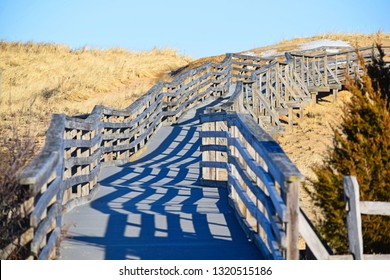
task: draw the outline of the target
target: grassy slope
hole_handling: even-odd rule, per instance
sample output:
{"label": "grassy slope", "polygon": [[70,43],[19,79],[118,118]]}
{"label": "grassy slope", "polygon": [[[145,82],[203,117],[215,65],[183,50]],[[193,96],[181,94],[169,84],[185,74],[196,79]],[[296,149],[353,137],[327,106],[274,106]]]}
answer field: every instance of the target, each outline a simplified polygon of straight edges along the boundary
{"label": "grassy slope", "polygon": [[138,97],[143,94],[158,80],[167,77],[166,72],[187,65],[191,58],[178,55],[176,51],[169,49],[155,49],[143,52],[132,52],[121,49],[98,50],[94,49],[82,49],[74,51],[63,45],[1,42],[0,47],[0,68],[2,72],[2,81],[0,93],[0,124],[2,131],[8,132],[10,122],[14,120],[14,115],[18,116],[17,123],[19,127],[27,124],[30,114],[34,123],[34,127],[40,143],[42,143],[44,134],[52,113],[80,114],[90,112],[97,103],[117,108],[123,108],[129,105]]}

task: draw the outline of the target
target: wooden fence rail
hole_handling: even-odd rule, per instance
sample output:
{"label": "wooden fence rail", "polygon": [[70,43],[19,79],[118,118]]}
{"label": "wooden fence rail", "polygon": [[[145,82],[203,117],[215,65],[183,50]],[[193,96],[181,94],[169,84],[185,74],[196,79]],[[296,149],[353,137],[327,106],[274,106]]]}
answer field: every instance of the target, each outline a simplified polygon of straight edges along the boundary
{"label": "wooden fence rail", "polygon": [[[209,108],[206,114],[200,116],[200,121],[202,125],[202,131],[200,135],[202,142],[201,182],[205,185],[228,185],[231,201],[243,226],[265,256],[270,259],[298,259],[298,216],[299,212],[298,199],[298,190],[303,177],[296,167],[289,159],[274,139],[260,127],[249,114],[239,114],[229,111],[230,103],[223,107],[215,108]],[[242,83],[237,83],[236,93],[242,89]]]}
{"label": "wooden fence rail", "polygon": [[[270,254],[277,258],[279,250],[282,257],[296,258],[296,248],[286,248],[287,244],[294,244],[297,235],[296,224],[286,217],[293,217],[301,219],[297,211],[297,199],[287,199],[289,190],[293,190],[294,194],[298,188],[295,183],[302,179],[300,175],[291,181],[280,166],[269,164],[277,158],[267,158],[275,145],[268,145],[266,152],[260,135],[255,131],[263,131],[260,127],[271,133],[281,133],[283,129],[280,118],[288,115],[289,127],[293,128],[293,117],[297,112],[302,118],[302,110],[315,91],[340,88],[344,70],[349,74],[359,70],[360,65],[356,61],[355,51],[351,50],[340,54],[318,54],[296,53],[286,54],[287,62],[238,54],[227,54],[222,63],[207,63],[178,75],[172,82],[166,83],[159,82],[135,102],[124,110],[117,110],[97,105],[90,114],[77,117],[71,117],[60,114],[53,115],[46,137],[46,142],[41,152],[20,174],[20,184],[31,191],[32,197],[23,204],[24,212],[30,219],[30,225],[16,243],[29,246],[31,253],[30,258],[41,259],[54,258],[56,246],[60,238],[63,214],[79,204],[91,199],[98,187],[98,176],[102,166],[126,164],[133,155],[142,149],[156,130],[165,123],[173,123],[188,109],[201,103],[208,98],[218,98],[227,94],[230,88],[236,86],[236,90],[224,107],[215,108],[215,112],[232,110],[240,114],[235,117],[227,117],[229,121],[207,121],[219,129],[213,131],[210,127],[210,133],[230,133],[229,137],[210,136],[210,144],[225,143],[213,148],[225,150],[226,161],[220,165],[231,173],[226,179],[235,194],[234,203],[247,203],[245,212],[242,204],[237,204],[240,215],[254,216],[258,223],[256,227],[263,228],[266,234],[270,233],[270,225],[274,235],[270,235],[269,240],[263,234],[259,237]],[[264,209],[256,210],[241,189],[243,185],[245,191],[252,186],[250,180],[259,182],[268,176],[274,180],[275,187],[262,190],[266,196],[278,190],[283,203],[278,206],[276,202],[263,204]],[[283,166],[287,164],[295,172],[299,172],[283,153],[278,150],[281,157],[276,161]],[[14,243],[0,250],[0,258],[7,258],[15,247]],[[222,157],[215,150],[210,153],[210,164],[217,164]],[[248,164],[246,160],[257,162],[251,170],[246,170]],[[269,224],[264,224],[257,218],[263,215],[267,217]],[[264,197],[258,191],[255,206]],[[279,215],[279,221],[275,223],[272,210]],[[276,143],[271,138],[267,138],[269,143]],[[368,53],[371,48],[361,49]],[[202,164],[207,167],[207,160]],[[252,223],[253,219],[247,218]]]}
{"label": "wooden fence rail", "polygon": [[383,215],[390,216],[390,202],[384,202],[360,201],[359,196],[359,187],[356,178],[353,176],[344,176],[343,180],[343,184],[346,206],[346,214],[348,234],[349,248],[350,254],[344,255],[334,255],[328,247],[326,247],[317,235],[313,227],[305,216],[303,212],[300,213],[299,222],[300,233],[305,240],[308,248],[315,259],[325,260],[329,259],[337,260],[339,259],[354,260],[390,260],[390,255],[384,254],[363,254],[363,246],[362,229],[361,214],[372,215]]}

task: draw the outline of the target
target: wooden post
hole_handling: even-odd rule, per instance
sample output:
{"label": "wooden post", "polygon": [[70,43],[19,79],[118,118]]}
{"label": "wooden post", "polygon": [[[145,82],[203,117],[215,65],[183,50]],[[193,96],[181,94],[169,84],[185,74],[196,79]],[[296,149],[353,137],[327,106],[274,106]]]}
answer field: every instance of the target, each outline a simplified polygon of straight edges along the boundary
{"label": "wooden post", "polygon": [[[209,179],[215,181],[216,179],[217,168],[212,167],[214,168],[209,168]],[[207,152],[208,154],[209,161],[214,162],[216,161],[216,151],[211,151],[211,150]],[[216,131],[216,122],[209,122],[209,131]],[[216,143],[215,137],[211,137],[210,139],[209,137],[208,143],[211,144],[215,145]]]}
{"label": "wooden post", "polygon": [[325,55],[324,60],[324,66],[323,64],[324,70],[324,79],[323,79],[326,86],[328,83],[327,66],[328,62],[327,55]]}
{"label": "wooden post", "polygon": [[301,102],[299,109],[300,110],[299,117],[300,120],[303,120],[304,114],[304,106]]}
{"label": "wooden post", "polygon": [[317,102],[317,94],[319,93],[315,92],[310,92],[312,99],[311,97],[312,101],[312,105],[314,108]]}
{"label": "wooden post", "polygon": [[349,75],[350,73],[349,66],[350,68],[349,64],[350,66],[350,53],[347,53],[346,57],[346,61],[347,65],[346,66],[346,74]]}
{"label": "wooden post", "polygon": [[[209,176],[208,168],[204,167],[202,167],[201,170],[201,178],[205,180],[209,180],[210,179]],[[209,161],[209,154],[207,151],[203,151],[202,154],[202,161]],[[201,123],[202,131],[209,131],[209,124],[207,123]],[[201,145],[208,145],[209,143],[209,138],[205,137],[203,137],[201,141],[202,141]]]}
{"label": "wooden post", "polygon": [[333,97],[333,103],[336,103],[337,102],[337,98],[338,90],[336,89],[332,89]]}
{"label": "wooden post", "polygon": [[289,131],[290,133],[293,132],[293,108],[292,106],[288,106],[288,117]]}
{"label": "wooden post", "polygon": [[348,234],[349,248],[355,260],[363,260],[363,241],[362,236],[361,215],[360,211],[359,188],[358,183],[355,176],[343,176],[343,185],[347,211],[347,224]]}
{"label": "wooden post", "polygon": [[295,181],[293,182],[289,181],[285,183],[286,195],[286,203],[288,219],[287,227],[286,232],[287,245],[286,252],[286,259],[291,260],[299,260],[298,238],[299,240],[299,226],[298,222],[299,214],[299,189],[300,181]]}

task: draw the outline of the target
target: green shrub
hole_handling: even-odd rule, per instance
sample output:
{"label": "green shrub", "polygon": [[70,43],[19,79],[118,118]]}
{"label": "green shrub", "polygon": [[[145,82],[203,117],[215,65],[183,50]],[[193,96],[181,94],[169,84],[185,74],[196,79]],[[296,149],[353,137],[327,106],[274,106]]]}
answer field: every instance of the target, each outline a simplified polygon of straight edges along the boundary
{"label": "green shrub", "polygon": [[[314,190],[311,194],[317,206],[321,208],[323,217],[320,222],[320,232],[333,250],[339,253],[346,253],[348,248],[345,205],[343,194],[342,177],[346,175],[356,175],[360,188],[360,201],[390,201],[390,123],[389,100],[389,89],[390,73],[383,61],[384,54],[379,45],[380,58],[375,59],[364,71],[364,75],[358,79],[348,77],[345,85],[352,94],[351,101],[345,105],[342,122],[339,128],[334,129],[333,147],[329,152],[324,162],[313,169],[318,178],[313,182]],[[362,215],[362,224],[364,253],[390,253],[390,217]],[[364,66],[364,61],[360,56],[360,63]]]}

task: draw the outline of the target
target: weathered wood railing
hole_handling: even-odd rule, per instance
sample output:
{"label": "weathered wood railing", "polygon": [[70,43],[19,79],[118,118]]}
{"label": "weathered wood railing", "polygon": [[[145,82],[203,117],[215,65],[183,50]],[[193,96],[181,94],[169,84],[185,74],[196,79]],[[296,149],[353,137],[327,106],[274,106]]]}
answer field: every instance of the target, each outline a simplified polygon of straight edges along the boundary
{"label": "weathered wood railing", "polygon": [[359,187],[356,178],[353,176],[345,176],[343,179],[343,186],[345,195],[347,224],[349,247],[350,254],[342,255],[334,255],[327,246],[326,248],[315,232],[311,224],[301,210],[299,217],[299,225],[300,233],[304,239],[307,247],[311,254],[315,259],[326,260],[331,259],[336,260],[340,259],[353,260],[360,260],[364,259],[369,260],[390,260],[390,255],[386,254],[363,254],[363,246],[362,229],[361,214],[370,215],[383,215],[390,216],[390,202],[386,202],[360,201],[359,196]]}
{"label": "weathered wood railing", "polygon": [[[231,201],[243,226],[265,256],[270,259],[298,259],[298,215],[299,211],[298,200],[298,189],[303,177],[296,167],[289,159],[274,139],[268,134],[247,114],[238,114],[230,109],[231,103],[218,108],[209,108],[206,114],[200,115],[200,121],[202,125],[202,131],[200,135],[202,142],[201,182],[205,185],[228,185]],[[237,91],[242,91],[242,83],[237,83]]]}
{"label": "weathered wood railing", "polygon": [[306,243],[307,248],[316,259],[390,259],[390,255],[363,255],[360,214],[385,215],[390,215],[390,202],[359,202],[359,193],[356,181],[350,177],[344,177],[344,185],[348,209],[347,220],[351,255],[334,255],[321,241],[312,225],[298,205],[298,190],[303,177],[295,166],[289,159],[274,139],[254,121],[251,115],[234,112],[240,105],[240,95],[243,91],[242,83],[238,82],[235,92],[226,104],[216,107],[208,108],[205,114],[200,116],[202,131],[200,135],[202,142],[201,183],[205,185],[228,186],[230,193],[230,198],[243,227],[254,241],[265,256],[271,259],[278,259],[282,258],[293,259],[298,259],[298,233]]}
{"label": "weathered wood railing", "polygon": [[[31,252],[30,258],[46,259],[54,257],[56,245],[60,239],[63,213],[70,210],[75,206],[91,199],[97,189],[99,171],[103,166],[124,164],[128,162],[132,156],[144,147],[156,129],[165,122],[175,122],[182,112],[212,96],[217,97],[226,93],[230,85],[231,73],[231,55],[227,55],[223,63],[208,63],[184,73],[169,83],[158,83],[147,93],[127,108],[123,110],[116,110],[97,105],[91,114],[78,117],[70,117],[63,115],[53,115],[50,126],[47,132],[45,145],[41,152],[23,171],[20,175],[20,184],[31,191],[33,197],[25,203],[25,212],[30,218],[30,226],[23,236],[23,242],[18,242],[29,245]],[[12,253],[14,246],[11,244],[0,252],[3,259]]]}
{"label": "weathered wood railing", "polygon": [[[273,228],[281,228],[280,232],[270,236],[268,241],[264,235],[270,233],[268,225],[259,222],[257,233],[255,240],[260,240],[274,257],[280,256],[296,258],[296,249],[288,249],[285,245],[296,239],[296,233],[288,233],[288,229],[294,229],[296,225],[286,218],[294,214],[289,209],[286,191],[297,187],[288,187],[285,180],[277,177],[278,171],[273,167],[260,161],[261,156],[267,160],[267,154],[261,154],[263,141],[254,128],[255,123],[272,132],[274,126],[277,132],[283,131],[279,116],[287,115],[292,128],[293,109],[300,109],[300,117],[311,86],[339,84],[342,79],[341,73],[345,68],[349,74],[355,68],[352,51],[334,55],[310,56],[306,54],[290,54],[286,63],[256,57],[229,53],[221,63],[207,63],[178,75],[172,82],[166,83],[159,82],[143,96],[124,110],[117,110],[97,105],[91,114],[77,117],[70,117],[63,115],[53,115],[51,123],[46,135],[46,143],[40,154],[20,173],[20,184],[31,191],[32,197],[23,204],[25,212],[30,218],[30,226],[17,243],[29,246],[31,250],[30,258],[46,259],[55,257],[55,248],[60,238],[63,213],[88,200],[94,195],[98,186],[98,177],[100,169],[107,165],[117,165],[127,163],[133,155],[142,149],[156,130],[164,123],[174,123],[183,112],[210,97],[217,98],[226,94],[234,82],[238,82],[236,91],[224,108],[215,109],[225,111],[229,108],[246,116],[239,115],[226,126],[241,134],[233,134],[228,146],[238,152],[230,153],[232,174],[227,181],[235,189],[248,183],[250,188],[249,178],[255,178],[253,174],[262,175],[255,180],[274,178],[275,187],[287,208],[281,212],[281,206],[265,202],[262,214],[269,218],[269,225]],[[255,145],[257,150],[254,160],[259,161],[252,171],[241,171],[239,163],[246,167],[247,153],[243,147],[249,150]],[[11,244],[0,251],[1,258],[7,258],[15,246]],[[242,192],[238,188],[235,202],[244,201],[247,197],[239,197]],[[293,166],[284,154],[279,163]],[[272,210],[279,215],[279,222],[273,221]],[[256,204],[263,198],[259,192]],[[246,215],[243,211],[243,207],[239,206],[241,215]],[[263,192],[269,196],[269,190],[264,188]],[[250,141],[260,137],[255,144]],[[248,212],[255,208],[246,206]],[[266,171],[265,166],[271,169]]]}

